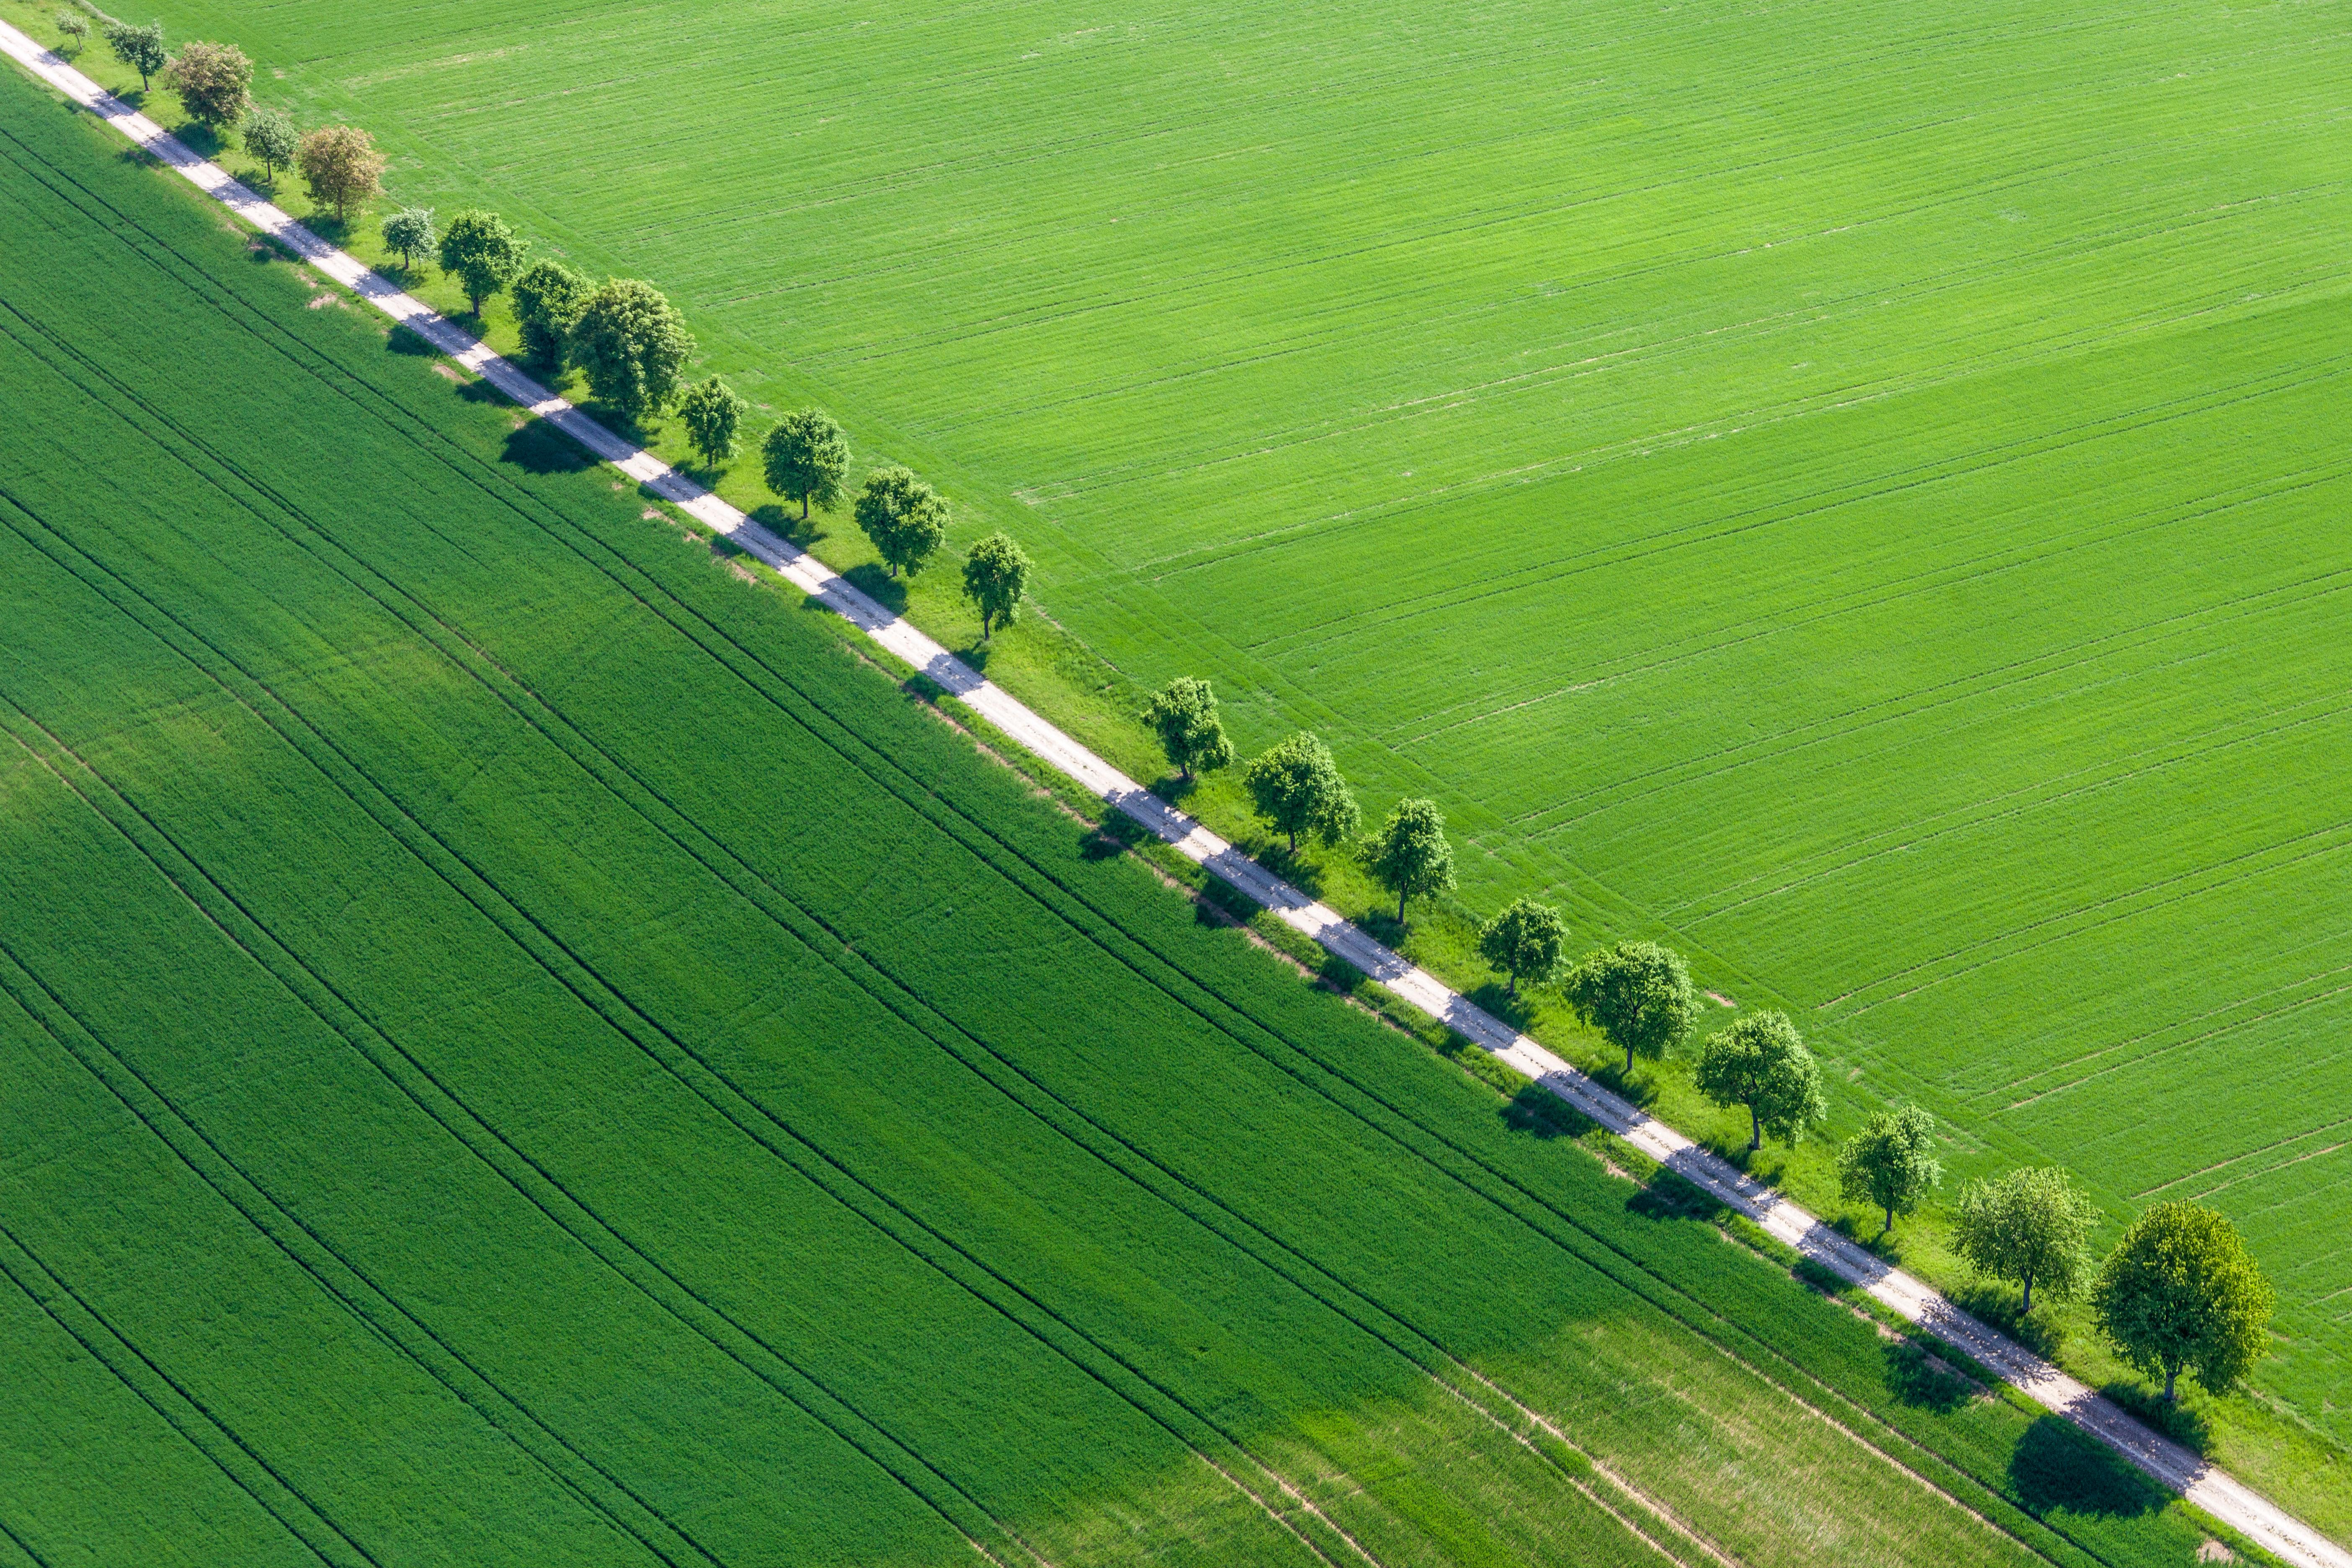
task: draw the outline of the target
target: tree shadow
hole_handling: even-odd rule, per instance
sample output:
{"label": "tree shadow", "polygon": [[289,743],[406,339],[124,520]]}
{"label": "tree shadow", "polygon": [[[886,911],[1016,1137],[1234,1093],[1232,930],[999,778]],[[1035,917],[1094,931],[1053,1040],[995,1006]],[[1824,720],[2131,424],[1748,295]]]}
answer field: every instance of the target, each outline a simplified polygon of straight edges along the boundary
{"label": "tree shadow", "polygon": [[1701,1220],[1713,1223],[1730,1212],[1727,1205],[1714,1195],[1674,1172],[1662,1170],[1626,1201],[1626,1210],[1640,1216],[1655,1220]]}
{"label": "tree shadow", "polygon": [[850,584],[895,614],[903,614],[908,602],[908,587],[905,579],[892,577],[881,563],[868,562],[854,566],[842,574]]}
{"label": "tree shadow", "polygon": [[[468,403],[495,405],[512,406],[514,403],[486,378],[477,377],[459,384],[457,389],[458,397]],[[543,423],[533,419],[532,424]]]}
{"label": "tree shadow", "polygon": [[502,453],[503,459],[535,476],[578,473],[595,467],[595,458],[541,419],[530,419],[507,436]]}
{"label": "tree shadow", "polygon": [[1962,1407],[1985,1391],[1976,1381],[1944,1362],[1915,1340],[1907,1339],[1885,1346],[1886,1383],[1897,1402],[1947,1415]]}
{"label": "tree shadow", "polygon": [[827,536],[821,522],[814,513],[804,522],[796,510],[778,501],[769,501],[751,510],[747,515],[772,533],[804,548],[808,548]]}
{"label": "tree shadow", "polygon": [[1148,830],[1122,813],[1112,811],[1106,814],[1103,821],[1097,826],[1082,833],[1079,841],[1081,858],[1091,862],[1118,858],[1149,837]]}
{"label": "tree shadow", "polygon": [[993,653],[993,645],[981,641],[975,637],[963,647],[955,650],[956,657],[972,669],[984,675],[989,662]]}
{"label": "tree shadow", "polygon": [[[1648,1079],[1630,1075],[1625,1071],[1622,1060],[1613,1060],[1588,1070],[1588,1076],[1620,1098],[1637,1107],[1646,1107],[1655,1100],[1658,1091],[1654,1084]],[[1640,1070],[1638,1063],[1634,1072]]]}
{"label": "tree shadow", "polygon": [[1162,801],[1181,807],[1182,802],[1197,791],[1200,782],[1198,778],[1186,779],[1181,773],[1171,773],[1161,775],[1148,786],[1149,792]]}
{"label": "tree shadow", "polygon": [[351,232],[350,219],[336,216],[330,213],[315,212],[302,220],[303,226],[331,245],[341,247],[347,245]]}
{"label": "tree shadow", "polygon": [[2021,1505],[2038,1517],[2057,1510],[2085,1515],[2126,1519],[2153,1512],[2167,1505],[2170,1493],[2110,1447],[2055,1414],[2036,1419],[2021,1437],[2010,1461],[2010,1478]]}
{"label": "tree shadow", "polygon": [[2179,1402],[2166,1404],[2158,1390],[2136,1382],[2117,1380],[2102,1386],[2100,1393],[2158,1432],[2202,1456],[2210,1458],[2213,1437],[2208,1416]]}
{"label": "tree shadow", "polygon": [[1519,1089],[1499,1112],[1507,1127],[1515,1131],[1528,1132],[1544,1140],[1580,1137],[1599,1125],[1540,1085],[1530,1083]]}
{"label": "tree shadow", "polygon": [[386,336],[386,348],[388,352],[404,356],[426,358],[440,358],[442,352],[404,324],[395,324]]}
{"label": "tree shadow", "polygon": [[200,121],[190,121],[173,133],[181,142],[200,156],[208,160],[215,160],[227,147],[227,142],[217,130]]}
{"label": "tree shadow", "polygon": [[1980,1281],[1948,1290],[1947,1296],[1969,1315],[1995,1328],[2045,1359],[2054,1359],[2064,1343],[2063,1331],[2045,1317],[2032,1317],[2020,1310],[2021,1292],[2004,1285]]}
{"label": "tree shadow", "polygon": [[1485,1011],[1508,1024],[1516,1029],[1525,1033],[1530,1026],[1533,1017],[1528,997],[1523,994],[1514,996],[1503,983],[1491,980],[1465,994],[1467,999]]}

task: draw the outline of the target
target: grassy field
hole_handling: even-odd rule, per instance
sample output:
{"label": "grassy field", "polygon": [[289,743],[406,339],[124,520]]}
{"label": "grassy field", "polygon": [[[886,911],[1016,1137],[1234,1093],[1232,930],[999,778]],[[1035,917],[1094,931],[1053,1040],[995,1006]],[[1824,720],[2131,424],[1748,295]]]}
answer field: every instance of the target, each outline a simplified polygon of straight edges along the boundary
{"label": "grassy field", "polygon": [[0,91],[1,602],[13,632],[0,702],[0,1563],[2179,1563],[2201,1539],[2197,1521],[2068,1426],[1977,1388],[1657,1192],[1631,1188],[1578,1142],[1402,1035],[1300,984],[859,661],[835,625],[420,357],[36,92]]}
{"label": "grassy field", "polygon": [[[401,200],[494,203],[583,266],[651,277],[688,305],[709,361],[773,408],[820,398],[846,420],[861,457],[913,460],[962,508],[957,540],[1006,525],[1039,556],[1045,626],[1002,642],[991,668],[1105,752],[1145,768],[1137,694],[1176,672],[1215,677],[1245,751],[1302,723],[1328,735],[1376,813],[1401,793],[1436,795],[1467,849],[1461,917],[1429,922],[1414,950],[1470,984],[1464,921],[1523,889],[1565,900],[1583,936],[1660,932],[1693,950],[1711,988],[1793,1008],[1835,1063],[1841,1128],[1871,1105],[1913,1096],[1948,1121],[1959,1174],[2038,1158],[2069,1164],[2119,1218],[2158,1195],[2203,1197],[2234,1215],[2283,1289],[2280,1351],[2260,1374],[2263,1405],[2343,1446],[2352,1436],[2352,944],[2338,916],[2347,661],[2346,419],[2347,30],[2333,5],[1931,5],[1181,7],[1139,16],[1068,3],[967,6],[656,4],[265,7],[173,0],[176,34],[236,37],[263,64],[265,98],[378,132]],[[945,636],[969,635],[945,574],[916,587],[913,612]],[[1695,1131],[1730,1128],[1664,1072],[1650,1090]],[[845,566],[865,554],[838,522],[818,548]],[[1224,784],[1198,801],[1223,826],[1238,815]],[[1369,907],[1345,868],[1328,868],[1333,896]],[[721,482],[756,505],[748,464]],[[1788,1173],[1819,1203],[1818,1163]]]}

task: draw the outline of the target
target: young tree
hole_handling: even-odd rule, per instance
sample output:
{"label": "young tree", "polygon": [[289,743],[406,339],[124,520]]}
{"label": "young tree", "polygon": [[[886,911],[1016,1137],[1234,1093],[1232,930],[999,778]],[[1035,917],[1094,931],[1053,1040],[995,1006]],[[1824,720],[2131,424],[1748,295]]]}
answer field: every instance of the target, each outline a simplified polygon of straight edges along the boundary
{"label": "young tree", "polygon": [[282,110],[257,106],[250,109],[241,127],[241,139],[246,151],[263,164],[267,176],[274,186],[276,169],[291,165],[297,156],[299,142],[292,119]]}
{"label": "young tree", "polygon": [[358,128],[340,125],[322,128],[303,136],[298,147],[295,160],[314,201],[331,205],[341,221],[350,205],[367,202],[383,194],[380,180],[386,161],[373,149],[371,136]]}
{"label": "young tree", "polygon": [[593,395],[632,420],[665,408],[676,394],[679,374],[694,349],[694,341],[677,310],[651,285],[637,279],[608,279],[586,299],[568,337],[568,353],[572,363],[583,372]]}
{"label": "young tree", "polygon": [[2091,1298],[2098,1323],[2126,1360],[2144,1373],[2164,1374],[2166,1402],[2177,1399],[2177,1377],[2186,1370],[2210,1392],[2224,1392],[2245,1374],[2266,1349],[2266,1332],[2275,1294],[2229,1220],[2213,1209],[2168,1202],[2153,1206],[2132,1226],[2100,1269]]}
{"label": "young tree", "polygon": [[1560,973],[1568,931],[1566,923],[1558,910],[1520,896],[1480,929],[1478,945],[1481,957],[1507,976],[1507,993],[1515,997],[1522,980],[1532,985],[1549,984]]}
{"label": "young tree", "polygon": [[526,355],[539,364],[555,366],[562,361],[568,338],[593,290],[590,279],[561,261],[543,258],[524,268],[509,289]]}
{"label": "young tree", "polygon": [[90,30],[89,20],[78,10],[59,9],[55,19],[55,25],[63,41],[77,58],[86,45]]}
{"label": "young tree", "polygon": [[1915,1104],[1876,1113],[1839,1150],[1838,1163],[1842,1194],[1852,1201],[1866,1201],[1884,1211],[1882,1236],[1892,1229],[1896,1214],[1913,1214],[1928,1191],[1940,1184],[1941,1165],[1934,1152],[1934,1118]]}
{"label": "young tree", "polygon": [[844,482],[850,454],[844,432],[829,416],[815,408],[787,415],[764,438],[762,448],[765,479],[768,488],[782,498],[801,502],[803,521],[808,518],[811,503],[831,511],[845,496]]}
{"label": "young tree", "polygon": [[1707,1100],[1722,1107],[1744,1106],[1751,1111],[1751,1152],[1759,1150],[1766,1131],[1792,1147],[1807,1129],[1826,1120],[1827,1110],[1817,1064],[1791,1021],[1782,1012],[1768,1011],[1746,1016],[1707,1039],[1702,1048],[1694,1076],[1695,1085]]}
{"label": "young tree", "polygon": [[702,458],[707,468],[735,456],[738,429],[749,405],[716,374],[689,387],[679,402],[679,416],[693,447]]}
{"label": "young tree", "polygon": [[108,23],[102,30],[106,42],[118,59],[141,73],[142,95],[148,89],[152,76],[165,68],[170,60],[164,44],[163,25],[159,21],[143,26],[120,22]]}
{"label": "young tree", "polygon": [[478,321],[484,300],[505,289],[521,269],[527,245],[496,213],[471,208],[455,215],[439,239],[438,260],[444,271],[457,278],[468,297],[471,314]]}
{"label": "young tree", "polygon": [[1009,535],[998,531],[977,542],[968,556],[962,573],[964,595],[973,603],[982,615],[982,641],[989,640],[992,620],[1009,625],[1013,619],[1032,569],[1032,562]]}
{"label": "young tree", "polygon": [[2029,1313],[2037,1283],[2049,1295],[2066,1300],[2080,1289],[2091,1270],[2086,1244],[2100,1217],[2096,1206],[2072,1186],[2064,1172],[2055,1167],[2027,1167],[1993,1180],[1971,1182],[1963,1191],[1952,1218],[1955,1251],[1978,1272],[2023,1286],[2022,1310]]}
{"label": "young tree", "polygon": [[948,504],[929,486],[903,466],[892,466],[871,471],[854,503],[853,515],[895,577],[902,571],[914,575],[943,542],[948,525]]}
{"label": "young tree", "polygon": [[1630,1076],[1636,1054],[1655,1060],[1684,1039],[1691,1028],[1696,1010],[1693,991],[1682,956],[1654,942],[1629,941],[1588,955],[1568,976],[1563,994],[1581,1017],[1626,1052],[1626,1073]]}
{"label": "young tree", "polygon": [[1230,764],[1234,751],[1222,725],[1210,681],[1180,676],[1154,696],[1140,717],[1143,723],[1155,731],[1166,758],[1189,783],[1197,772],[1215,771]]}
{"label": "young tree", "polygon": [[1398,895],[1398,921],[1403,923],[1407,897],[1417,894],[1429,895],[1451,890],[1455,886],[1452,850],[1444,834],[1444,818],[1435,802],[1423,798],[1402,799],[1366,847],[1365,863],[1377,882]]}
{"label": "young tree", "polygon": [[241,121],[251,107],[249,89],[253,68],[248,58],[235,45],[194,41],[184,46],[164,70],[165,83],[175,90],[191,119],[219,132]]}
{"label": "young tree", "polygon": [[390,216],[383,222],[382,232],[386,248],[403,257],[404,273],[413,268],[416,256],[433,249],[437,242],[431,216],[433,209],[425,207],[406,207]]}
{"label": "young tree", "polygon": [[1242,782],[1251,796],[1257,815],[1287,837],[1291,852],[1295,855],[1303,832],[1328,847],[1354,835],[1360,822],[1360,812],[1327,745],[1318,736],[1302,731],[1276,744],[1252,761],[1244,769]]}

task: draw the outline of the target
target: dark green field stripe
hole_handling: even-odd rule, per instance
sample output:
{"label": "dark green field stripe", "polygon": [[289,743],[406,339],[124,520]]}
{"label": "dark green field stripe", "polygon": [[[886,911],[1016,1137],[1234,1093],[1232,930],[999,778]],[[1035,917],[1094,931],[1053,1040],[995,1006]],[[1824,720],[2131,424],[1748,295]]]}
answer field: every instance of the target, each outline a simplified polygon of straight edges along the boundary
{"label": "dark green field stripe", "polygon": [[0,1538],[8,1542],[14,1549],[37,1568],[54,1568],[49,1561],[39,1553],[21,1533],[8,1523],[5,1517],[0,1517]]}
{"label": "dark green field stripe", "polygon": [[[0,1271],[60,1328],[212,1463],[319,1561],[342,1568],[355,1558],[375,1568],[384,1566],[239,1436],[111,1324],[0,1220]],[[320,1534],[345,1549],[332,1553],[315,1538]]]}

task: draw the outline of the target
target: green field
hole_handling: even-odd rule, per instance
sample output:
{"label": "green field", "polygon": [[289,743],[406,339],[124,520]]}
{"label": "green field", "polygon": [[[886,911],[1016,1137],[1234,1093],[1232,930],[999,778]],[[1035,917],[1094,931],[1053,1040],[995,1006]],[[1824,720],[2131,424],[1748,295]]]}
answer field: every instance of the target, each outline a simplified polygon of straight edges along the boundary
{"label": "green field", "polygon": [[[1034,626],[998,650],[1006,679],[1130,767],[1149,763],[1128,715],[1139,690],[1178,672],[1215,677],[1245,751],[1300,723],[1324,731],[1376,812],[1406,792],[1439,796],[1464,844],[1467,910],[1538,889],[1568,902],[1582,937],[1661,931],[1696,952],[1706,984],[1793,1008],[1849,1083],[1838,1114],[1911,1095],[1948,1119],[1962,1173],[2036,1157],[2071,1165],[2118,1216],[2159,1195],[2204,1197],[2232,1214],[2283,1289],[2282,1342],[2260,1384],[2340,1443],[2352,1438],[2351,938],[2341,917],[2350,633],[2346,159],[2352,37],[2336,5],[1910,4],[1238,6],[636,5],[252,5],[176,0],[161,9],[176,34],[236,37],[265,67],[265,98],[368,125],[395,152],[394,195],[443,208],[487,199],[584,266],[650,277],[687,304],[710,363],[774,407],[819,397],[845,420],[861,456],[913,460],[962,509],[957,540],[1006,525],[1040,558],[1039,603],[1101,662],[1089,667]],[[942,574],[912,607],[946,636],[965,627]],[[863,549],[839,524],[819,548],[846,564]],[[756,504],[748,464],[725,487]]]}
{"label": "green field", "polygon": [[2199,1542],[2196,1522],[2070,1426],[1972,1387],[1593,1156],[1410,1037],[1318,993],[1189,905],[856,658],[831,618],[735,569],[700,539],[345,307],[42,95],[12,86],[0,98],[0,1564],[959,1563],[1591,1564],[1710,1562],[1700,1537],[1743,1563],[2174,1564]]}

